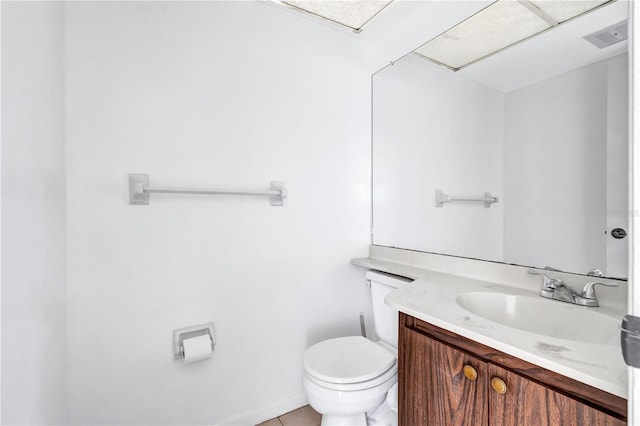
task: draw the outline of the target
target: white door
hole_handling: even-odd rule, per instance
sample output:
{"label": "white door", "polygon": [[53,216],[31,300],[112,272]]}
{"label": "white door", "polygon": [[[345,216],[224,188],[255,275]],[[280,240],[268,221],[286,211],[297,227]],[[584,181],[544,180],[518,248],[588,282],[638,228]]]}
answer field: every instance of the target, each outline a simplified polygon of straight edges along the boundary
{"label": "white door", "polygon": [[[630,186],[631,190],[630,229],[629,247],[630,251],[629,276],[629,314],[640,317],[640,286],[635,283],[640,280],[640,219],[637,212],[640,211],[640,42],[636,39],[640,32],[640,6],[635,6],[633,2],[629,2],[631,23],[630,41],[631,87],[632,97],[630,127],[631,145]],[[640,368],[629,368],[629,404],[628,421],[630,425],[640,425]]]}

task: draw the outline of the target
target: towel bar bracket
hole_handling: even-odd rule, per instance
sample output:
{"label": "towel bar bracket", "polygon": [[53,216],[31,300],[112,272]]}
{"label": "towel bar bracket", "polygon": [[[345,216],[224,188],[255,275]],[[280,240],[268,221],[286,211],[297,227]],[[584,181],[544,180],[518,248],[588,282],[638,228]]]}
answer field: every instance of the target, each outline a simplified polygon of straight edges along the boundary
{"label": "towel bar bracket", "polygon": [[284,199],[287,195],[287,191],[284,186],[284,182],[280,181],[271,181],[270,188],[271,186],[271,191],[277,193],[270,196],[270,201],[272,206],[284,206]]}
{"label": "towel bar bracket", "polygon": [[149,192],[145,189],[149,187],[149,175],[143,174],[129,174],[129,205],[149,205]]}

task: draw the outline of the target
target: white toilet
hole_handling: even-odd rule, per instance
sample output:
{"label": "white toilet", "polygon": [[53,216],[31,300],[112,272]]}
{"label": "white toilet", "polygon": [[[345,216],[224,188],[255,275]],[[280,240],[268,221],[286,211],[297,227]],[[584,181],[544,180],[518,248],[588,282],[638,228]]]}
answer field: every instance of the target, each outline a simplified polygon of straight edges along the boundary
{"label": "white toilet", "polygon": [[[310,405],[322,415],[322,426],[352,425],[367,426],[367,415],[371,415],[375,410],[377,416],[385,419],[383,424],[397,424],[397,395],[395,389],[397,375],[398,312],[387,306],[384,301],[385,296],[391,291],[410,282],[409,279],[372,271],[368,271],[365,276],[371,285],[375,332],[380,340],[375,342],[360,336],[341,337],[322,341],[310,347],[305,353],[303,359],[303,384]],[[384,412],[383,401],[389,405],[389,409]],[[395,397],[396,401],[385,401],[388,392],[391,400]],[[370,417],[369,424],[377,424]],[[388,421],[391,416],[395,422]],[[393,388],[394,392],[389,392]]]}

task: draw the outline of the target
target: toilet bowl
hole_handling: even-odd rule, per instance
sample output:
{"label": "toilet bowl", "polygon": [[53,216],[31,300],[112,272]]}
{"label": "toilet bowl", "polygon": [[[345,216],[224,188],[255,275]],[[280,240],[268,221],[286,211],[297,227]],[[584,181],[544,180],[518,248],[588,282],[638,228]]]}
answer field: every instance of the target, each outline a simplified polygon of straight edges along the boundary
{"label": "toilet bowl", "polygon": [[[308,348],[303,357],[303,384],[309,404],[322,415],[322,426],[362,426],[379,424],[368,418],[370,414],[380,407],[387,398],[387,393],[396,385],[398,376],[397,349],[398,312],[384,305],[384,296],[394,289],[411,282],[409,279],[376,272],[368,271],[366,276],[371,284],[375,331],[380,340],[375,342],[361,336],[352,336],[329,339],[318,343]],[[384,413],[384,424],[397,425],[397,410],[376,410]]]}
{"label": "toilet bowl", "polygon": [[304,369],[303,384],[309,403],[315,410],[323,415],[322,426],[347,425],[367,425],[367,413],[377,408],[385,399],[388,391],[397,381],[397,368],[396,355],[381,342],[373,342],[361,336],[352,336],[323,341],[309,348],[305,354],[303,362]]}

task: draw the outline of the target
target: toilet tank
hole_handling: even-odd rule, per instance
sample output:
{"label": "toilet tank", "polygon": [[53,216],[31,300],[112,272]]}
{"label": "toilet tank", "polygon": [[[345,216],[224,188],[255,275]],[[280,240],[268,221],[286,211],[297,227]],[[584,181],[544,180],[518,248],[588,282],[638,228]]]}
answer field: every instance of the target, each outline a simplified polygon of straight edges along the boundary
{"label": "toilet tank", "polygon": [[372,300],[374,327],[376,334],[380,340],[396,348],[398,345],[398,311],[385,304],[384,300],[386,295],[390,292],[411,282],[411,279],[375,271],[367,271],[366,278],[370,283]]}

